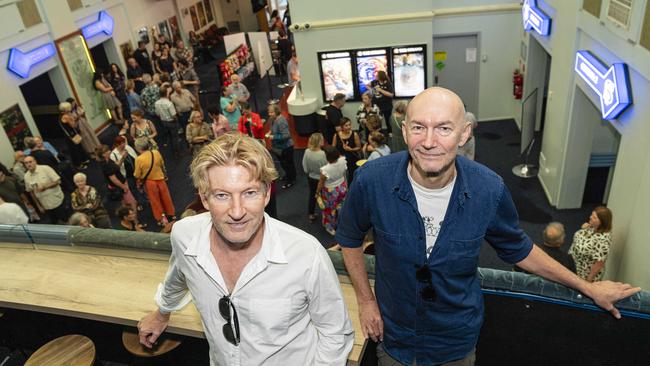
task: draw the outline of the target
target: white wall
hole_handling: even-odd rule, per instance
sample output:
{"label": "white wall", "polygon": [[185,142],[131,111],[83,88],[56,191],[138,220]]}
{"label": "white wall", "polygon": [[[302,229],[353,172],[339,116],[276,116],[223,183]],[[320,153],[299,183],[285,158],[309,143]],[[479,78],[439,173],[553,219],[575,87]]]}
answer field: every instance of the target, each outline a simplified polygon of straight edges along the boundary
{"label": "white wall", "polygon": [[[480,67],[478,84],[479,90],[479,110],[474,112],[481,121],[507,119],[514,117],[515,105],[520,103],[512,96],[512,72],[518,67],[517,62],[520,52],[520,41],[523,31],[520,12],[494,13],[447,17],[436,17],[433,21],[433,31],[435,35],[479,33],[479,47],[481,54],[478,59],[487,58],[484,62],[479,62]],[[449,2],[445,2],[448,6]]]}
{"label": "white wall", "polygon": [[[445,35],[473,33],[479,33],[481,54],[487,56],[487,62],[480,62],[479,81],[479,111],[475,111],[481,120],[492,119],[512,118],[516,102],[511,96],[511,74],[518,60],[521,26],[519,12],[506,12],[501,13],[438,17],[414,21],[367,25],[363,24],[329,29],[315,29],[293,33],[297,52],[301,62],[301,74],[303,90],[306,97],[313,97],[322,102],[321,83],[318,68],[317,52],[355,48],[364,48],[416,44],[427,44],[427,81],[429,86],[433,84],[432,65],[432,39],[434,35]],[[461,6],[513,3],[506,1],[457,1],[452,4],[447,1],[426,1],[412,0],[399,2],[353,1],[334,0],[327,2],[308,0],[291,3],[292,20],[294,24],[299,23],[331,20],[345,18],[389,15],[413,13]],[[359,104],[350,102],[344,106],[343,113],[353,120]]]}
{"label": "white wall", "polygon": [[[546,111],[546,119],[540,163],[540,180],[545,188],[551,204],[561,207],[584,187],[584,182],[572,176],[575,165],[575,144],[582,144],[591,151],[599,151],[601,147],[587,145],[595,141],[598,145],[604,135],[611,137],[613,133],[602,129],[616,128],[620,136],[617,159],[610,187],[608,206],[613,212],[613,244],[606,265],[606,278],[632,283],[646,289],[650,288],[650,270],[645,262],[650,255],[650,248],[647,244],[648,238],[647,222],[650,217],[650,126],[647,122],[647,117],[650,113],[650,105],[644,102],[650,94],[650,52],[637,44],[628,42],[627,38],[637,38],[639,33],[623,35],[608,24],[579,9],[579,2],[553,1],[547,0],[548,4],[558,11],[553,19],[552,35],[546,41],[545,48],[551,53],[552,59],[550,83],[550,95]],[[628,64],[634,104],[609,126],[603,127],[599,117],[594,117],[594,141],[577,138],[586,131],[576,121],[584,111],[573,108],[578,88],[585,92],[588,103],[600,107],[596,96],[573,71],[575,52],[581,49],[590,50],[606,63],[623,62]],[[612,150],[613,146],[608,143],[605,150]],[[638,25],[633,25],[630,29],[638,29]]]}

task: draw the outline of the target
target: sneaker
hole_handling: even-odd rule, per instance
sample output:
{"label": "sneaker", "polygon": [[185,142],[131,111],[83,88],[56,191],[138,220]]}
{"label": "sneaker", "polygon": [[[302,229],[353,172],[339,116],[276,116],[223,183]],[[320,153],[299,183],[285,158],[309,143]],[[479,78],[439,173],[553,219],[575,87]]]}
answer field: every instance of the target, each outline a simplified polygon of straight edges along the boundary
{"label": "sneaker", "polygon": [[333,236],[335,236],[336,231],[333,229],[326,229],[327,233]]}
{"label": "sneaker", "polygon": [[178,135],[182,135],[183,133],[183,129],[181,128],[179,128],[177,132],[178,132]]}
{"label": "sneaker", "polygon": [[294,184],[294,182],[289,182],[283,185],[282,186],[283,189],[286,189],[292,187]]}
{"label": "sneaker", "polygon": [[308,218],[310,222],[311,223],[315,222],[317,218],[317,215],[313,214],[310,214],[308,217]]}

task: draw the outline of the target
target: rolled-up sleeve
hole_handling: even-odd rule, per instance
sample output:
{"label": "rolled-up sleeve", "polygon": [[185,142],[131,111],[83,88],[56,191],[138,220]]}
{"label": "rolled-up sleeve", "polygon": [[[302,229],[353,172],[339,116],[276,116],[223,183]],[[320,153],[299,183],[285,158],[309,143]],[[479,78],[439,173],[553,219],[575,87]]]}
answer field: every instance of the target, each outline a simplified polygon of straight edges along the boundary
{"label": "rolled-up sleeve", "polygon": [[370,210],[368,206],[369,201],[366,195],[366,189],[364,185],[364,177],[362,173],[363,167],[356,170],[351,187],[348,192],[339,216],[335,238],[336,242],[344,247],[357,248],[362,245],[364,237],[371,227],[370,216]]}
{"label": "rolled-up sleeve", "polygon": [[175,243],[174,236],[171,237],[172,245],[172,253],[170,257],[169,265],[164,282],[158,288],[155,298],[157,305],[162,312],[168,313],[179,310],[189,303],[190,299],[188,288],[183,274],[180,267],[179,258],[183,254]]}
{"label": "rolled-up sleeve", "polygon": [[491,244],[497,252],[498,256],[507,263],[514,264],[526,258],[532,250],[533,242],[519,226],[519,221],[516,208],[507,187],[502,182],[500,196],[498,200],[494,216],[487,229],[485,238],[487,242]]}
{"label": "rolled-up sleeve", "polygon": [[311,319],[318,332],[318,341],[313,365],[345,365],[354,342],[354,332],[336,273],[327,253],[324,248],[318,248],[313,262],[308,284],[309,298],[309,311]]}

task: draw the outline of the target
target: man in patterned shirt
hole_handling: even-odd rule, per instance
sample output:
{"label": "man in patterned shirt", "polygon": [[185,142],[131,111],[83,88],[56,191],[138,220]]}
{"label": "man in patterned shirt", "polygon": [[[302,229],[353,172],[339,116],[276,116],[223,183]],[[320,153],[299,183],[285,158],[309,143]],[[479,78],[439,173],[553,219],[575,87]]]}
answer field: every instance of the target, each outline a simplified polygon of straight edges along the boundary
{"label": "man in patterned shirt", "polygon": [[152,81],[152,78],[150,74],[145,74],[142,76],[142,80],[146,85],[141,94],[141,99],[145,109],[145,118],[154,121],[159,121],[156,114],[155,108],[155,104],[158,100],[160,96],[160,89],[158,85]]}

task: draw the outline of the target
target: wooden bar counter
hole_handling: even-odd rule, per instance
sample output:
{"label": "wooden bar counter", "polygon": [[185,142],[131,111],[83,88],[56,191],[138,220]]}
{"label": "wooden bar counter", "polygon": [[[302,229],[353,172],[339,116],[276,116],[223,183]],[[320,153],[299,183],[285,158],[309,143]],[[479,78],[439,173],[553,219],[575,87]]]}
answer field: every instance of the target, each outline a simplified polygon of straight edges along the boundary
{"label": "wooden bar counter", "polygon": [[[0,307],[11,308],[69,316],[131,326],[135,326],[144,315],[155,309],[154,296],[157,286],[164,278],[168,265],[169,255],[135,250],[125,250],[70,246],[37,245],[0,243]],[[344,296],[355,331],[354,347],[348,358],[348,365],[359,365],[366,343],[360,330],[356,297],[348,278],[339,275]],[[180,311],[173,313],[167,332],[194,337],[205,338],[200,318],[195,306],[191,303]]]}

